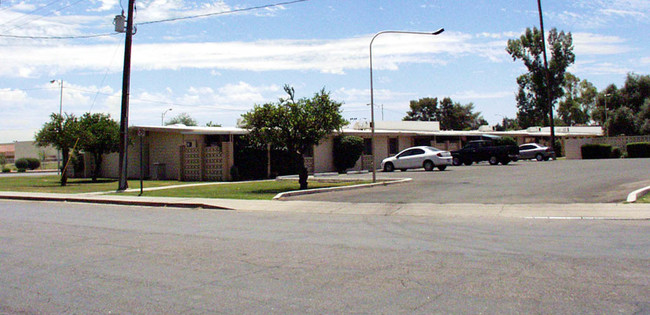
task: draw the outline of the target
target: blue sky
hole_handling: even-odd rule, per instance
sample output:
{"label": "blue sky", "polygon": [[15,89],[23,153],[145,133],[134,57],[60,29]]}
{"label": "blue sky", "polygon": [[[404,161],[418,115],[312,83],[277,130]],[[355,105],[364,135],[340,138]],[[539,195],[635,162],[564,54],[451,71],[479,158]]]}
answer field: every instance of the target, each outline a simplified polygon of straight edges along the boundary
{"label": "blue sky", "polygon": [[[310,0],[255,10],[168,22],[146,23],[174,18],[230,11],[282,2],[270,0],[221,1],[137,0],[137,33],[134,37],[129,125],[160,125],[162,113],[169,108],[165,120],[185,111],[202,125],[211,122],[233,127],[240,115],[257,105],[283,98],[283,84],[294,85],[298,97],[308,97],[323,88],[344,104],[343,115],[348,119],[369,120],[369,44],[373,34],[384,30],[431,31],[445,27],[445,32],[437,36],[381,34],[373,43],[373,60],[376,118],[387,120],[400,120],[408,109],[408,101],[426,97],[449,97],[464,104],[472,102],[490,123],[495,124],[504,116],[515,117],[516,77],[526,71],[521,63],[513,61],[505,51],[506,40],[519,37],[526,28],[540,25],[536,1],[495,0],[491,1],[351,1]],[[59,85],[50,80],[63,80],[63,111],[80,115],[88,111],[108,113],[116,120],[120,118],[124,34],[114,34],[113,17],[128,5],[128,0],[28,0],[17,1],[1,0],[0,8],[0,143],[32,139],[34,134],[59,108]],[[577,0],[572,1],[542,1],[546,31],[554,27],[573,34],[576,62],[569,70],[580,78],[589,80],[600,90],[612,83],[622,87],[627,73],[650,74],[650,0]],[[67,39],[42,38],[112,34],[100,37]]]}

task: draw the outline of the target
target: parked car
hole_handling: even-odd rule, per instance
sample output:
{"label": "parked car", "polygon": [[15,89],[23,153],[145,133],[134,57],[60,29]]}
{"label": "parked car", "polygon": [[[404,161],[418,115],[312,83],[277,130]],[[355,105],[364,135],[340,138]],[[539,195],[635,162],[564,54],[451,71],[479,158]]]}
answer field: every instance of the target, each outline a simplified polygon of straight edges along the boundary
{"label": "parked car", "polygon": [[519,149],[517,145],[509,144],[504,144],[502,145],[492,140],[474,140],[476,141],[471,141],[461,149],[452,152],[453,160],[453,165],[462,165],[460,164],[470,165],[475,162],[488,161],[492,165],[496,165],[499,163],[505,165],[514,160],[518,160]]}
{"label": "parked car", "polygon": [[550,159],[556,159],[556,154],[552,148],[548,147],[535,143],[527,143],[519,146],[519,158],[523,160],[526,159],[535,159],[538,161],[546,161]]}
{"label": "parked car", "polygon": [[435,168],[438,168],[441,172],[445,170],[447,166],[452,165],[452,157],[450,152],[429,146],[418,146],[405,149],[394,156],[384,159],[381,164],[382,169],[387,172],[391,172],[396,169],[404,171],[408,169],[424,168],[427,171],[431,171]]}

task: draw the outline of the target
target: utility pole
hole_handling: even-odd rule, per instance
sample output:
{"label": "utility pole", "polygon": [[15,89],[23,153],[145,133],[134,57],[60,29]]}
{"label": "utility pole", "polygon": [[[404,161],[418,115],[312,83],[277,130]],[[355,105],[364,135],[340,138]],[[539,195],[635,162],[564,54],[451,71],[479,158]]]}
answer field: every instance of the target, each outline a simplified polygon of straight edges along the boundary
{"label": "utility pole", "polygon": [[119,172],[118,191],[125,191],[128,187],[127,179],[128,171],[127,163],[128,141],[128,125],[129,103],[130,81],[131,55],[133,28],[133,16],[135,0],[129,0],[126,31],[123,76],[122,99],[121,111],[120,132],[119,165]]}
{"label": "utility pole", "polygon": [[545,44],[545,37],[543,23],[542,9],[541,4],[541,0],[537,0],[538,4],[538,8],[540,21],[540,25],[542,41],[542,46],[544,62],[544,68],[546,81],[547,99],[548,104],[547,104],[549,111],[551,144],[551,148],[554,148],[555,144],[554,117],[553,119],[553,106],[551,98],[552,92],[551,94],[550,79],[550,75],[548,66],[546,49]]}

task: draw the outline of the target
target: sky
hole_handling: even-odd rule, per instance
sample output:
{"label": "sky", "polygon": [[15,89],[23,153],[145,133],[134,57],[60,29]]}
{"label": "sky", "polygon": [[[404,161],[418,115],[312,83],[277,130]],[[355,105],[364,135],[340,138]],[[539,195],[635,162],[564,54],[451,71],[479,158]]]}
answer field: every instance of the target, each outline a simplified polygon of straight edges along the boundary
{"label": "sky", "polygon": [[[527,27],[539,27],[537,1],[507,0],[406,0],[402,1],[362,0],[245,0],[241,1],[137,0],[134,20],[137,30],[133,38],[130,90],[129,125],[158,125],[181,113],[187,113],[201,125],[210,123],[234,127],[241,115],[253,109],[254,105],[275,102],[284,95],[283,85],[294,86],[297,98],[310,97],[322,89],[330,92],[333,99],[343,103],[342,115],[351,122],[370,121],[370,85],[369,46],[374,35],[381,31],[433,31],[444,28],[441,35],[380,34],[372,44],[375,120],[396,121],[405,117],[410,101],[426,97],[450,98],[462,104],[472,103],[488,122],[495,125],[505,117],[516,117],[516,78],[527,71],[520,61],[513,61],[505,50],[507,40],[520,37]],[[0,143],[32,140],[36,131],[62,108],[64,113],[80,116],[87,112],[109,114],[118,122],[120,117],[125,35],[114,31],[113,19],[129,6],[126,0],[0,0]],[[545,32],[553,28],[572,34],[576,61],[568,70],[580,78],[590,81],[601,91],[611,84],[622,87],[628,73],[650,74],[650,0],[542,0]]]}

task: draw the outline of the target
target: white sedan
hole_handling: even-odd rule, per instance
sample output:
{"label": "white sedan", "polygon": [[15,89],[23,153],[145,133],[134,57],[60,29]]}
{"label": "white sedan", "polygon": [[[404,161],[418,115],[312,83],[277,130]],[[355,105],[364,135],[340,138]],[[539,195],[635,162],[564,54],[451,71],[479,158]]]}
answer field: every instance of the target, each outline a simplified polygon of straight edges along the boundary
{"label": "white sedan", "polygon": [[452,157],[451,152],[442,150],[429,146],[418,146],[405,149],[396,155],[383,160],[381,164],[382,169],[386,172],[391,172],[396,169],[404,171],[407,169],[423,168],[427,171],[431,171],[435,168],[437,168],[441,171],[445,170],[447,166],[452,165]]}

